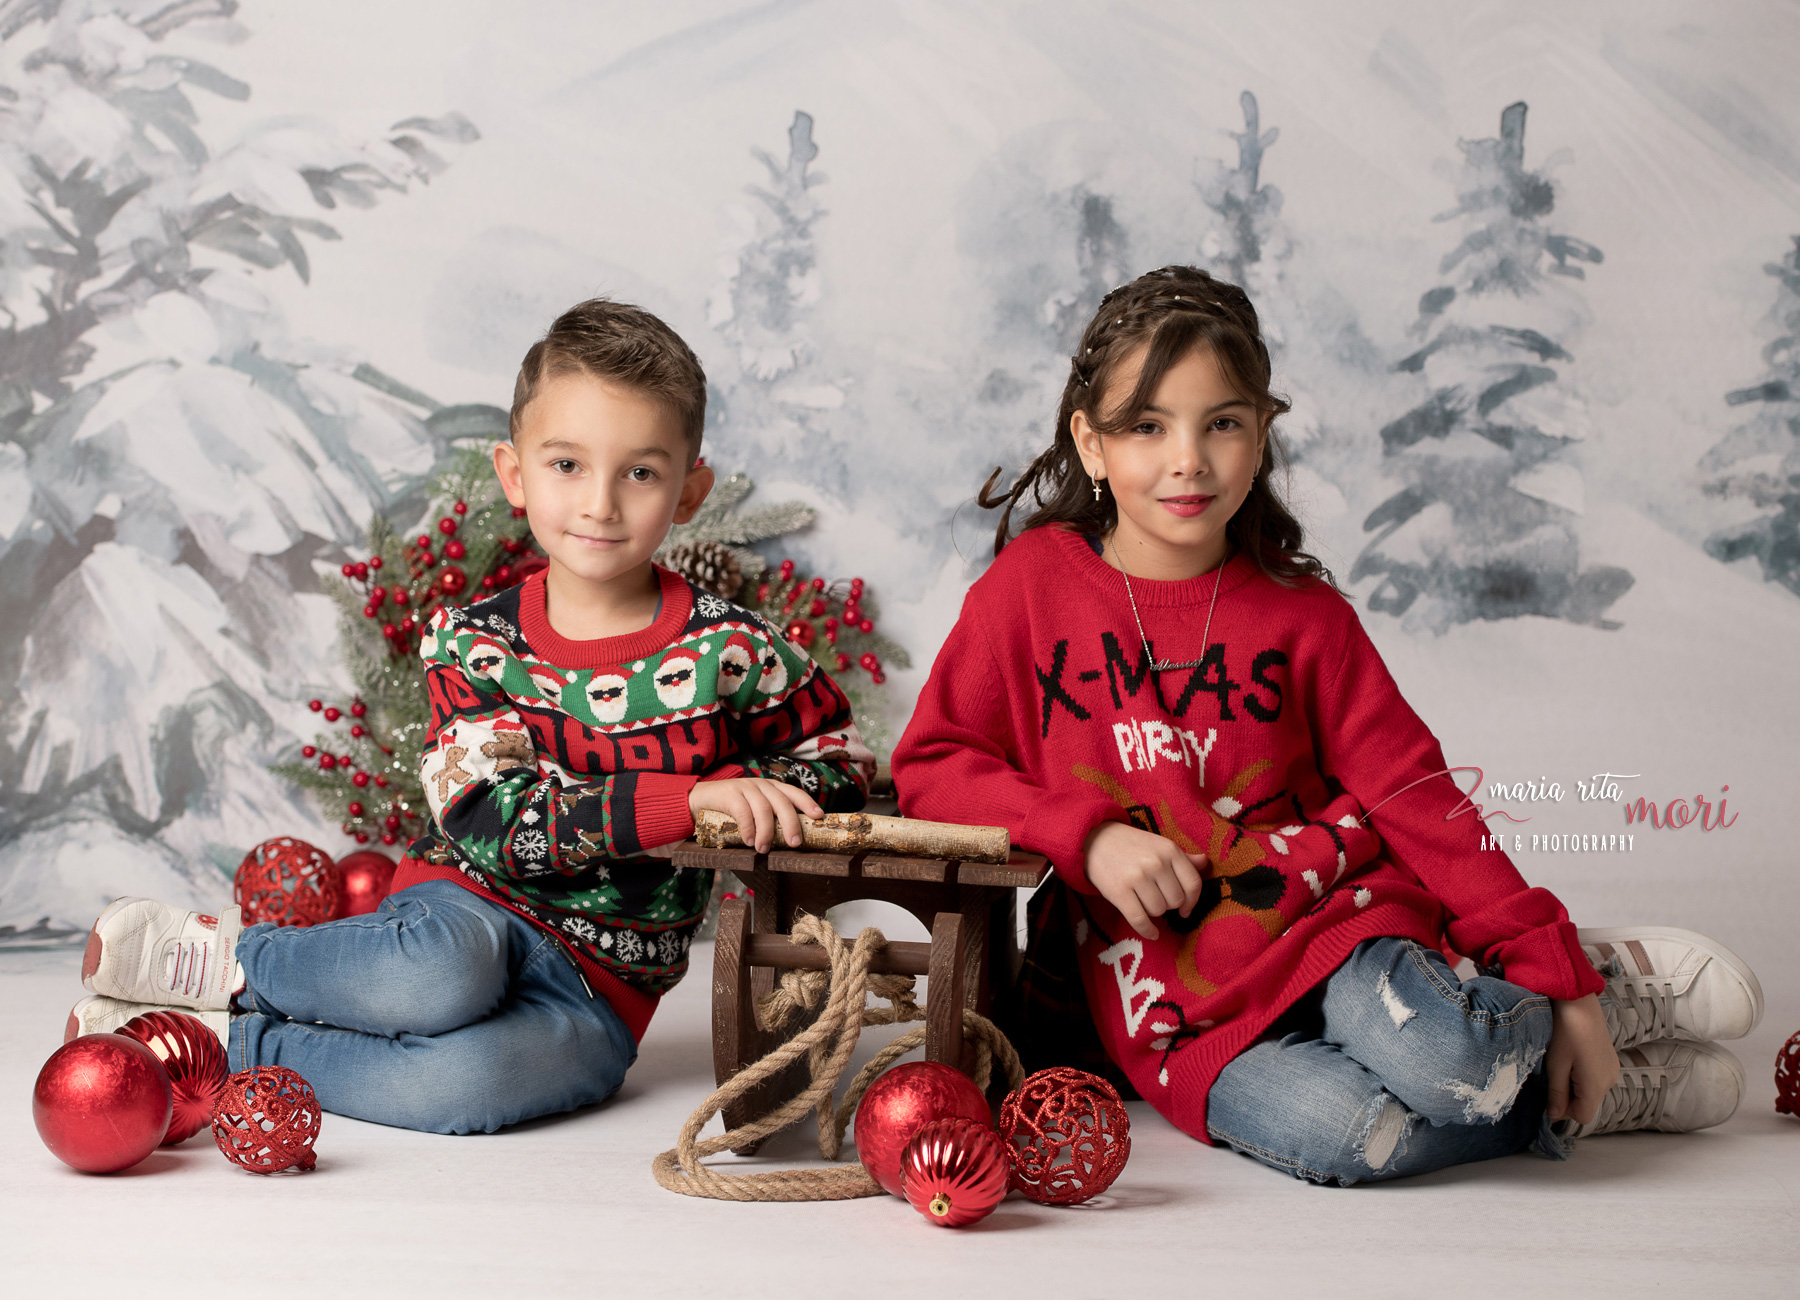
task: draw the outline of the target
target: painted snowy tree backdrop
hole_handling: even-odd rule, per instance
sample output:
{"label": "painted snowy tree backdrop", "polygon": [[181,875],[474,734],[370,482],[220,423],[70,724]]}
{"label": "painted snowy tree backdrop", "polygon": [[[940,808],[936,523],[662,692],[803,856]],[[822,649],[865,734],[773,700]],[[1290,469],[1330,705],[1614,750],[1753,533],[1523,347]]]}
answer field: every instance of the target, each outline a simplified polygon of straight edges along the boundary
{"label": "painted snowy tree backdrop", "polygon": [[1723,561],[1755,558],[1765,579],[1800,594],[1800,236],[1794,236],[1787,256],[1779,263],[1766,264],[1764,270],[1776,280],[1775,301],[1769,313],[1773,336],[1761,353],[1766,369],[1761,381],[1725,395],[1729,407],[1751,406],[1752,416],[1712,447],[1699,462],[1706,492],[1736,504],[1749,516],[1707,539],[1707,551]]}
{"label": "painted snowy tree backdrop", "polygon": [[1548,228],[1556,194],[1549,177],[1524,165],[1526,104],[1516,103],[1503,110],[1498,138],[1465,141],[1457,207],[1439,218],[1459,223],[1465,236],[1439,265],[1445,280],[1422,295],[1413,332],[1422,345],[1395,364],[1395,371],[1420,376],[1418,404],[1380,430],[1384,454],[1404,486],[1369,513],[1362,527],[1376,533],[1350,573],[1352,581],[1379,575],[1369,606],[1440,630],[1454,623],[1535,614],[1610,627],[1603,613],[1632,584],[1631,574],[1614,566],[1581,567],[1576,521],[1583,508],[1582,478],[1569,449],[1587,436],[1587,406],[1557,366],[1574,360],[1567,345],[1585,321],[1582,305],[1569,285],[1604,258],[1595,245]]}
{"label": "painted snowy tree backdrop", "polygon": [[[478,138],[460,114],[406,119],[376,139],[350,140],[316,122],[268,121],[219,150],[204,135],[207,102],[248,99],[252,88],[194,54],[192,36],[239,37],[232,1],[39,3],[0,6],[0,313],[0,671],[0,885],[8,934],[68,926],[76,909],[126,882],[166,894],[214,896],[223,874],[276,822],[311,826],[311,813],[263,767],[285,737],[281,714],[333,668],[332,633],[312,561],[360,539],[372,511],[400,511],[458,431],[431,402],[368,364],[360,350],[296,337],[269,296],[268,275],[309,276],[307,241],[338,238],[321,213],[405,193],[447,167],[446,150]],[[112,864],[103,881],[86,864],[98,853]]]}
{"label": "painted snowy tree backdrop", "polygon": [[[558,310],[596,292],[644,303],[692,341],[714,383],[708,457],[758,484],[745,513],[793,500],[817,522],[762,552],[829,575],[863,574],[917,668],[892,674],[890,725],[899,725],[990,544],[992,522],[970,500],[992,467],[1020,468],[1046,442],[1076,333],[1104,292],[1149,267],[1192,261],[1247,284],[1272,343],[1299,513],[1424,717],[1492,766],[1550,771],[1543,730],[1510,729],[1512,713],[1552,710],[1570,762],[1656,771],[1742,748],[1696,721],[1678,749],[1632,731],[1635,754],[1596,751],[1624,725],[1601,688],[1558,685],[1564,663],[1652,663],[1690,604],[1708,605],[1707,624],[1777,643],[1800,611],[1793,588],[1796,253],[1762,274],[1778,238],[1800,227],[1800,113],[1786,89],[1800,18],[1763,5],[1672,0],[1659,26],[1624,0],[1519,15],[1398,0],[1282,7],[950,3],[848,9],[828,23],[806,6],[471,5],[339,0],[0,0],[0,928],[0,943],[75,931],[115,892],[209,898],[247,845],[280,828],[342,839],[266,767],[314,731],[305,703],[341,672],[333,613],[319,586],[378,513],[399,525],[454,442],[493,433],[520,355]],[[1797,725],[1779,703],[1752,723],[1758,755]],[[1640,693],[1661,678],[1627,665],[1616,691]],[[1734,811],[1756,796],[1733,775]]]}

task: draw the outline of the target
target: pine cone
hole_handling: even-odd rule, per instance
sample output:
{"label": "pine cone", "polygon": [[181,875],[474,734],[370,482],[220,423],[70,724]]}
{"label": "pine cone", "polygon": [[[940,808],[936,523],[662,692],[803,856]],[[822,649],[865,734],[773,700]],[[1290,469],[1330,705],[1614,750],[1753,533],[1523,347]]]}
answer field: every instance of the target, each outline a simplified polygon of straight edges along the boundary
{"label": "pine cone", "polygon": [[662,561],[665,566],[707,590],[727,600],[735,599],[744,582],[741,566],[729,546],[715,542],[693,542],[677,545],[668,551]]}

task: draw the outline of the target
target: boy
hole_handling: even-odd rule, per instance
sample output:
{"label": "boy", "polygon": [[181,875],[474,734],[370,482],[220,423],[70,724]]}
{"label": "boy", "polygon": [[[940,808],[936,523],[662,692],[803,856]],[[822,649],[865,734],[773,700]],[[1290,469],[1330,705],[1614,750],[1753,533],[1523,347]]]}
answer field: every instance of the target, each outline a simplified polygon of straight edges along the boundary
{"label": "boy", "polygon": [[328,1111],[437,1133],[481,1131],[602,1100],[618,1089],[659,999],[685,973],[687,949],[710,894],[711,872],[677,871],[647,851],[687,838],[702,807],[732,815],[758,847],[800,842],[799,818],[860,806],[874,765],[835,683],[763,621],[651,562],[672,524],[693,518],[714,480],[699,458],[706,386],[698,359],[664,322],[637,308],[597,298],[568,310],[526,355],[514,392],[510,441],[494,447],[494,467],[510,503],[524,509],[549,565],[519,586],[464,609],[442,609],[421,640],[432,713],[421,769],[433,823],[402,860],[390,897],[377,912],[308,928],[247,927],[238,938],[236,908],[214,920],[142,899],[119,899],[95,923],[83,965],[86,998],[72,1017],[86,1031],[110,1028],[152,1003],[199,1009],[227,1040],[231,1069],[285,1064],[305,1075]]}

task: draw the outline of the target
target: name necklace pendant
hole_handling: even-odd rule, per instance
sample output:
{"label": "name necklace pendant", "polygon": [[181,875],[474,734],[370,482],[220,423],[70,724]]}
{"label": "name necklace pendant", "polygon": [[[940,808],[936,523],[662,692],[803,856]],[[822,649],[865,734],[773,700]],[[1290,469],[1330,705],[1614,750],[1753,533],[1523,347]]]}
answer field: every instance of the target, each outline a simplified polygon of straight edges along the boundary
{"label": "name necklace pendant", "polygon": [[[1143,653],[1151,671],[1160,672],[1200,668],[1204,666],[1204,659],[1179,663],[1155,659],[1143,628],[1128,572],[1117,548],[1116,537],[1112,541],[1113,550],[1126,585],[1128,598],[1143,648]],[[1202,637],[1203,655],[1209,643],[1210,623],[1227,559],[1222,559],[1218,567]]]}

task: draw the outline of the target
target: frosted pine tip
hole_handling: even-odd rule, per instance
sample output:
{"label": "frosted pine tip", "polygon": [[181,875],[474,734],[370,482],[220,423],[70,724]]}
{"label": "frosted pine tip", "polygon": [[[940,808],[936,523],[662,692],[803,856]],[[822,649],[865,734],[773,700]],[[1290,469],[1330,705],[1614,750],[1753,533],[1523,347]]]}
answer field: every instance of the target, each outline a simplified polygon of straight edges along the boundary
{"label": "frosted pine tip", "polygon": [[948,1215],[952,1207],[949,1197],[943,1193],[938,1193],[929,1203],[928,1208],[933,1216],[941,1218]]}

